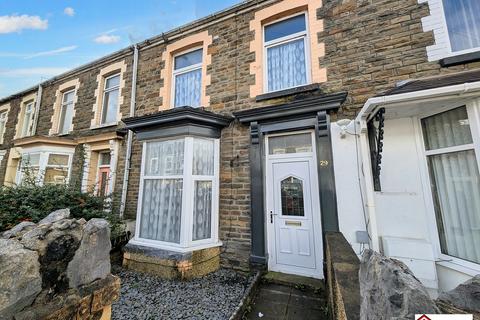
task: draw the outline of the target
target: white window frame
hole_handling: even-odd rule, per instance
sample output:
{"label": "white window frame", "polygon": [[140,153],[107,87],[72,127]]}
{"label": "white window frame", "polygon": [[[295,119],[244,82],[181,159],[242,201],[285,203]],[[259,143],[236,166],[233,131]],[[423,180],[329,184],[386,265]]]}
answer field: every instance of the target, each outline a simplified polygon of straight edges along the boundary
{"label": "white window frame", "polygon": [[[115,90],[118,90],[117,105],[116,112],[118,117],[120,106],[119,100],[120,96],[120,84],[122,79],[121,78],[121,72],[118,72],[106,77],[104,77],[103,93],[102,100],[102,106],[100,112],[100,116],[99,120],[100,126],[106,126],[116,124],[118,123],[118,119],[116,121],[110,122],[103,122],[103,118],[105,111],[106,113],[106,108],[109,108],[105,104],[106,99],[105,98],[108,93]],[[114,86],[110,88],[107,88],[107,81],[112,78],[119,76],[119,84]]]}
{"label": "white window frame", "polygon": [[[65,96],[68,94],[73,92],[73,100],[71,101],[72,109],[72,114],[75,102],[76,89],[72,89],[67,91],[62,92],[62,97],[61,101],[60,110],[58,121],[58,126],[57,131],[59,135],[66,135],[71,131],[71,127],[73,123],[73,113],[72,116],[72,123],[70,123],[66,132],[60,132],[60,129],[62,125],[61,121],[62,117],[62,113],[65,107],[67,107],[70,103],[64,101]],[[65,124],[63,124],[64,128],[65,131]]]}
{"label": "white window frame", "polygon": [[0,127],[0,144],[3,144],[4,139],[4,135],[6,131],[6,126],[8,118],[8,110],[2,110],[4,111],[0,111],[0,123],[3,123],[3,126]]}
{"label": "white window frame", "polygon": [[[131,243],[146,246],[183,253],[207,248],[221,246],[222,244],[219,240],[219,177],[220,155],[220,143],[219,139],[207,138],[191,136],[178,136],[162,139],[154,139],[143,142],[142,160],[139,189],[137,210],[135,235]],[[150,179],[183,179],[181,224],[180,231],[180,240],[179,244],[169,242],[140,238],[140,230],[144,185],[144,181]],[[149,176],[145,174],[146,154],[147,144],[151,142],[166,141],[177,139],[184,139],[184,166],[182,175],[154,176]],[[193,215],[194,187],[195,181],[212,181],[212,197],[211,236],[209,239],[193,240]],[[214,141],[214,172],[213,176],[193,175],[193,145],[194,139],[202,139]]]}
{"label": "white window frame", "polygon": [[[454,103],[433,111],[425,112],[415,117],[413,121],[417,147],[419,155],[420,172],[425,200],[430,239],[435,250],[436,263],[443,266],[474,276],[480,272],[480,264],[469,261],[442,253],[442,249],[440,243],[440,238],[435,209],[430,173],[428,165],[428,156],[433,155],[466,150],[474,150],[479,170],[480,170],[480,98],[475,101],[471,101]],[[464,145],[444,148],[433,150],[426,150],[424,141],[424,136],[421,122],[424,118],[457,108],[462,106],[466,106],[473,143]]]}
{"label": "white window frame", "polygon": [[444,25],[445,31],[445,35],[447,42],[450,55],[450,56],[454,56],[473,52],[480,51],[480,46],[475,48],[460,50],[462,51],[453,51],[451,45],[450,36],[448,28],[448,26],[446,18],[446,13],[445,13],[443,0],[439,0],[441,5],[442,15],[442,21]]}
{"label": "white window frame", "polygon": [[[32,135],[33,121],[34,121],[35,113],[35,101],[30,101],[24,104],[24,110],[22,122],[21,131],[20,137],[27,137]],[[27,109],[31,109],[29,113],[27,113]],[[27,115],[28,117],[28,127],[27,124]]]}
{"label": "white window frame", "polygon": [[[299,87],[311,84],[311,63],[310,40],[308,14],[306,11],[301,11],[281,18],[265,24],[262,27],[263,56],[263,80],[263,89],[264,93],[269,93],[281,91]],[[299,85],[272,91],[268,91],[268,69],[267,52],[268,48],[274,47],[280,45],[297,40],[302,38],[304,39],[305,56],[306,78],[306,83]],[[305,31],[300,32],[279,38],[269,41],[265,41],[265,27],[300,15],[304,15],[305,21]]]}
{"label": "white window frame", "polygon": [[[190,49],[176,53],[176,54],[172,55],[172,76],[171,99],[171,107],[173,108],[177,107],[175,99],[176,97],[175,91],[176,87],[176,76],[200,69],[202,73],[200,81],[201,81],[200,94],[200,100],[202,96],[203,86],[203,72],[204,54],[203,50],[204,50],[203,46],[197,46]],[[189,53],[200,49],[202,49],[202,61],[199,63],[190,66],[175,70],[175,58]],[[194,107],[201,107],[201,100],[199,106],[191,106]]]}
{"label": "white window frame", "polygon": [[[44,151],[32,149],[33,150],[27,150],[22,153],[22,158],[29,155],[39,154],[39,161],[38,170],[42,175],[42,179],[37,181],[39,185],[44,185],[45,172],[47,168],[66,168],[68,167],[68,171],[66,179],[66,185],[69,182],[71,174],[72,163],[73,157],[73,152],[57,151],[51,150],[53,151]],[[48,161],[50,154],[59,155],[65,155],[69,157],[68,166],[63,165],[48,165]],[[24,167],[22,161],[20,161],[18,167],[16,178],[16,183],[21,184],[23,180],[23,173],[22,171]]]}
{"label": "white window frame", "polygon": [[419,3],[428,2],[431,15],[422,19],[423,32],[433,30],[434,32],[435,44],[427,47],[427,50],[429,61],[433,61],[448,57],[452,57],[464,54],[480,51],[480,47],[472,48],[459,51],[453,51],[451,45],[449,32],[445,13],[443,0],[418,0]]}

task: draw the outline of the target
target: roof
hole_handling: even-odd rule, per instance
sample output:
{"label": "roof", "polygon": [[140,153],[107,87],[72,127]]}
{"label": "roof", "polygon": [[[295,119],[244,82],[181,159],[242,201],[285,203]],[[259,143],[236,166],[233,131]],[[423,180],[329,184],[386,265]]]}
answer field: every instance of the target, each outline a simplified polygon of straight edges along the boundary
{"label": "roof", "polygon": [[141,128],[163,125],[170,125],[188,122],[194,122],[206,125],[220,127],[224,127],[229,125],[233,118],[208,111],[202,108],[196,108],[188,106],[183,107],[179,107],[142,116],[126,118],[122,120],[126,125],[127,128],[135,131]]}
{"label": "roof", "polygon": [[44,85],[60,79],[68,77],[107,61],[116,59],[127,55],[133,53],[133,47],[137,46],[141,49],[150,46],[160,44],[169,40],[169,38],[180,35],[186,32],[194,32],[212,22],[216,22],[226,18],[230,15],[249,10],[265,3],[277,1],[275,0],[244,0],[244,1],[204,17],[193,21],[137,43],[85,64],[66,72],[46,80],[36,85],[2,98],[0,98],[0,103],[2,103],[37,89],[38,85]]}
{"label": "roof", "polygon": [[382,96],[392,95],[406,93],[438,88],[449,86],[480,81],[480,69],[476,70],[432,77],[410,81],[404,84],[392,89],[385,92]]}
{"label": "roof", "polygon": [[297,100],[283,104],[262,107],[236,112],[233,115],[243,123],[248,123],[254,121],[261,121],[284,117],[289,117],[307,114],[316,114],[317,112],[325,110],[338,109],[345,100],[347,96],[347,92],[339,92],[341,93],[328,94]]}

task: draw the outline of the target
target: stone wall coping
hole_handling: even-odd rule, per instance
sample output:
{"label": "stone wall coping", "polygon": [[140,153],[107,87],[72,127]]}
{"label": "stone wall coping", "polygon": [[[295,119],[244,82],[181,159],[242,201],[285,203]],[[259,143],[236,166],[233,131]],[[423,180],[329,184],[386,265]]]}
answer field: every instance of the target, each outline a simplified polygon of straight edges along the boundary
{"label": "stone wall coping", "polygon": [[[325,236],[327,251],[327,268],[329,271],[326,277],[330,277],[327,282],[331,287],[328,291],[330,303],[335,305],[330,307],[337,311],[339,310],[350,320],[360,319],[360,313],[361,301],[359,275],[360,262],[358,257],[341,232],[327,232]],[[336,314],[334,319],[342,319],[342,315]]]}

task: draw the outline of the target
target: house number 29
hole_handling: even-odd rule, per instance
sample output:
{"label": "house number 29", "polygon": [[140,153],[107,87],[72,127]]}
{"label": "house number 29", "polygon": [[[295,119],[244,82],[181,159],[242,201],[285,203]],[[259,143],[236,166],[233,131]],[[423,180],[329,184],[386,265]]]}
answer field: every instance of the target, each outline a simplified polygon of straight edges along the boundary
{"label": "house number 29", "polygon": [[321,167],[323,167],[328,166],[329,162],[328,160],[320,160],[320,162],[319,162]]}

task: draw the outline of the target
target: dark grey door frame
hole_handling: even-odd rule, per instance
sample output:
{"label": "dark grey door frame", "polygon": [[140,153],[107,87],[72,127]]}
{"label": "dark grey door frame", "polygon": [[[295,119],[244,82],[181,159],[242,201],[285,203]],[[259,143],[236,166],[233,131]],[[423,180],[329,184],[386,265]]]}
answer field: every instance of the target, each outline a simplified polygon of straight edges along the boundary
{"label": "dark grey door frame", "polygon": [[[302,100],[284,105],[261,108],[248,110],[235,113],[235,117],[241,122],[250,126],[250,162],[251,184],[251,251],[250,262],[254,265],[267,265],[267,252],[265,216],[265,161],[264,138],[267,134],[279,132],[297,131],[307,129],[315,129],[318,173],[322,228],[323,236],[327,231],[339,231],[333,162],[333,157],[330,133],[330,118],[328,112],[337,110],[346,98],[346,93],[317,97],[317,99]],[[296,103],[299,108],[295,109]]]}

